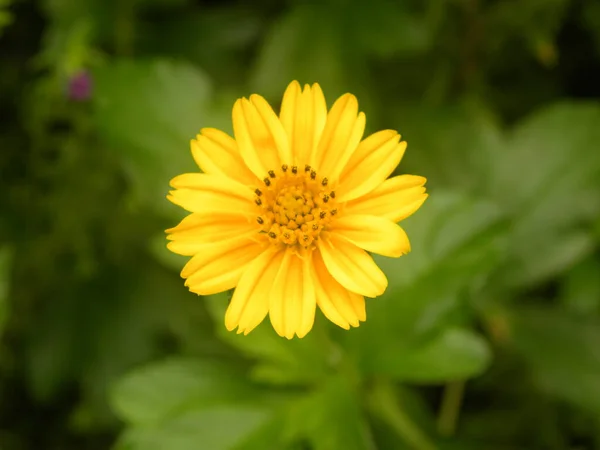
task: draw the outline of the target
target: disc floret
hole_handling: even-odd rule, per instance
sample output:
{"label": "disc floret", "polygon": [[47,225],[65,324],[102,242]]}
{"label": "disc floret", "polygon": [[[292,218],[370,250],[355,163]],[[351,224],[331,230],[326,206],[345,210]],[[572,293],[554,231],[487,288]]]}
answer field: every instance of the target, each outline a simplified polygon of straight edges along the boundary
{"label": "disc floret", "polygon": [[305,165],[301,170],[297,165],[289,166],[284,163],[279,171],[269,170],[263,180],[263,186],[255,188],[255,202],[260,210],[256,220],[260,228],[261,233],[266,233],[270,241],[275,245],[294,246],[307,249],[312,247],[319,238],[321,231],[326,230],[333,217],[337,214],[337,208],[335,204],[335,192],[329,188],[329,180],[325,177],[320,177],[310,165]]}

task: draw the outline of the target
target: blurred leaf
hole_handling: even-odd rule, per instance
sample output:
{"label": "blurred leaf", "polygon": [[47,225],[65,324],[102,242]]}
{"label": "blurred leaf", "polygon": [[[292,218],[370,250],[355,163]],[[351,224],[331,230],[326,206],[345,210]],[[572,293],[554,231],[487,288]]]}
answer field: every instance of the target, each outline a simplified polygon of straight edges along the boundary
{"label": "blurred leaf", "polygon": [[[386,273],[390,283],[388,289],[382,298],[390,298],[397,295],[403,289],[420,284],[420,278],[447,265],[461,272],[469,273],[458,262],[468,265],[479,264],[480,261],[472,261],[479,258],[487,259],[480,244],[491,245],[490,251],[494,249],[494,237],[499,231],[495,229],[500,225],[500,231],[505,232],[502,213],[496,205],[487,201],[471,199],[457,192],[441,191],[432,193],[423,206],[416,214],[400,224],[408,233],[411,243],[412,251],[408,255],[398,258],[389,258],[377,257],[378,262]],[[476,250],[474,254],[466,250]],[[495,256],[491,253],[488,257]]]}
{"label": "blurred leaf", "polygon": [[123,165],[131,179],[138,200],[172,216],[177,208],[170,206],[164,198],[169,189],[168,183],[172,177],[185,172],[198,171],[191,156],[189,142],[207,122],[211,85],[201,71],[191,65],[163,60],[146,61],[124,60],[103,67],[95,72],[96,92],[94,96],[96,108],[96,123],[100,131],[122,158]]}
{"label": "blurred leaf", "polygon": [[[426,17],[417,15],[408,10],[405,3],[386,0],[376,0],[368,3],[364,2],[356,2],[350,6],[344,15],[348,27],[354,31],[357,46],[369,55],[373,54],[379,57],[386,58],[393,56],[419,55],[429,49],[433,42],[435,22],[428,21]],[[433,8],[440,6],[443,2],[433,2]]]}
{"label": "blurred leaf", "polygon": [[272,419],[262,426],[258,428],[253,432],[239,444],[234,446],[235,450],[261,450],[271,448],[284,450],[285,449],[290,449],[290,446],[286,445],[284,437],[285,418],[283,414],[276,414]]}
{"label": "blurred leaf", "polygon": [[538,284],[566,270],[593,251],[596,239],[592,233],[584,230],[560,231],[534,234],[534,229],[530,229],[527,236],[523,235],[518,237],[520,245],[512,244],[511,249],[515,253],[514,258],[507,263],[502,283],[511,287]]}
{"label": "blurred leaf", "polygon": [[526,213],[533,207],[537,212],[543,205],[544,218],[550,219],[550,224],[572,222],[574,217],[564,214],[555,214],[557,205],[568,208],[568,212],[582,214],[593,212],[585,203],[572,195],[587,187],[600,168],[600,154],[587,151],[600,139],[600,129],[596,126],[600,118],[600,107],[592,103],[559,103],[539,111],[524,121],[512,131],[505,146],[505,151],[494,153],[494,184],[496,197],[513,210]]}
{"label": "blurred leaf", "polygon": [[[178,315],[181,304],[180,284],[176,277],[159,269],[155,264],[139,264],[139,272],[118,274],[114,272],[79,286],[64,297],[55,298],[48,310],[44,312],[27,348],[27,371],[28,383],[34,397],[41,402],[52,400],[63,388],[76,380],[81,388],[81,400],[78,423],[83,428],[105,425],[115,418],[110,413],[107,398],[108,386],[119,376],[133,365],[141,363],[156,355],[158,350],[158,338],[164,336],[171,322]],[[87,423],[81,422],[87,416]]]}
{"label": "blurred leaf", "polygon": [[595,41],[596,49],[597,54],[600,54],[600,5],[596,2],[590,1],[585,3],[584,7],[584,12],[582,15],[584,18],[584,23],[588,29],[591,33]]}
{"label": "blurred leaf", "polygon": [[[165,232],[160,232],[150,240],[149,247],[149,251],[156,259],[160,263],[165,267],[179,273],[189,258],[174,253],[168,250]],[[182,287],[183,289],[183,282]]]}
{"label": "blurred leaf", "polygon": [[384,373],[393,377],[398,380],[416,383],[440,383],[457,380],[461,380],[479,375],[487,368],[491,361],[491,353],[487,342],[480,336],[467,330],[453,328],[445,330],[433,339],[415,347],[407,349],[400,348],[395,355],[389,351],[385,352],[377,352],[372,361],[370,369],[377,373]]}
{"label": "blurred leaf", "polygon": [[[426,432],[419,427],[413,418],[415,412],[410,403],[405,403],[407,399],[405,395],[397,395],[403,391],[397,388],[394,384],[385,379],[376,379],[368,389],[366,395],[366,406],[374,417],[386,425],[389,430],[393,432],[396,437],[395,441],[399,438],[402,442],[394,442],[393,447],[401,449],[406,448],[424,450],[433,450],[436,448],[429,438]],[[406,444],[406,447],[401,444]]]}
{"label": "blurred leaf", "polygon": [[136,4],[141,7],[146,8],[152,8],[169,7],[171,8],[175,6],[181,6],[186,4],[190,2],[190,0],[131,0]]}
{"label": "blurred leaf", "polygon": [[563,304],[569,311],[583,316],[596,314],[600,313],[600,275],[600,261],[596,258],[590,258],[580,263],[567,273],[566,277],[562,286],[561,299]]}
{"label": "blurred leaf", "polygon": [[504,137],[495,119],[489,110],[481,104],[464,101],[460,103],[436,107],[417,105],[411,105],[396,113],[400,131],[409,144],[408,151],[402,164],[402,171],[419,174],[428,178],[428,185],[431,190],[440,187],[465,188],[477,196],[488,190],[489,179],[492,172],[495,154],[504,152]]}
{"label": "blurred leaf", "polygon": [[270,419],[270,414],[262,408],[254,406],[234,405],[217,406],[202,410],[191,410],[171,420],[158,427],[147,427],[126,431],[117,444],[114,450],[195,450],[202,448],[213,450],[231,450],[235,448]]}
{"label": "blurred leaf", "polygon": [[256,360],[256,364],[251,371],[252,378],[259,381],[277,385],[303,385],[320,379],[328,372],[329,360],[333,349],[327,337],[317,321],[312,331],[302,339],[288,340],[277,335],[270,323],[268,317],[255,329],[246,336],[227,331],[223,323],[226,309],[228,305],[228,299],[226,294],[212,295],[206,298],[208,308],[216,324],[217,333],[221,339],[239,350],[245,355]]}
{"label": "blurred leaf", "polygon": [[[297,79],[302,83],[319,82],[328,96],[336,97],[348,89],[359,95],[362,105],[368,104],[369,89],[361,89],[368,81],[366,68],[369,57],[389,58],[393,56],[412,56],[424,53],[432,45],[441,5],[439,1],[423,15],[416,14],[400,3],[383,0],[377,0],[367,3],[356,2],[340,6],[336,1],[313,3],[297,2],[295,7],[272,26],[262,47],[255,70],[251,79],[251,87],[274,101],[292,79]],[[340,15],[340,7],[345,11]]]}
{"label": "blurred leaf", "polygon": [[347,379],[340,376],[335,376],[324,381],[316,390],[299,400],[290,410],[286,431],[290,439],[303,440],[310,444],[310,448],[314,450],[347,449],[352,450],[374,450],[375,448],[368,425],[362,413],[357,391]]}
{"label": "blurred leaf", "polygon": [[[575,226],[600,214],[600,190],[594,181],[600,174],[600,156],[596,153],[590,155],[588,151],[600,138],[600,130],[594,125],[600,121],[600,108],[592,104],[563,103],[555,105],[537,113],[522,123],[505,138],[485,113],[477,113],[478,108],[473,105],[463,105],[432,112],[425,109],[403,118],[407,131],[414,133],[405,137],[418,149],[408,155],[409,168],[429,177],[435,190],[436,183],[464,187],[470,190],[489,194],[501,207],[514,216],[509,246],[512,257],[503,276],[504,282],[513,286],[538,282],[568,267],[593,249],[595,238],[591,233]],[[432,118],[436,125],[436,133],[430,133]]]}
{"label": "blurred leaf", "polygon": [[[524,0],[519,2],[519,13],[515,14],[515,2],[499,2],[491,4],[486,13],[486,27],[492,31],[489,38],[491,42],[488,44],[492,50],[497,50],[497,46],[501,43],[508,45],[516,40],[528,42],[532,52],[537,56],[535,43],[539,40],[544,40],[548,42],[553,42],[560,31],[560,25],[568,11],[569,0]],[[540,58],[542,63],[546,62]]]}
{"label": "blurred leaf", "polygon": [[504,150],[495,155],[495,170],[492,183],[494,195],[514,216],[514,223],[509,243],[510,262],[504,275],[506,282],[513,286],[538,282],[566,268],[592,250],[595,238],[580,226],[600,214],[600,188],[596,181],[600,175],[600,152],[589,152],[600,140],[600,107],[594,104],[576,103],[555,104],[537,113],[525,121],[512,132]]}
{"label": "blurred leaf", "polygon": [[[471,200],[460,195],[436,192],[431,197],[417,213],[403,224],[412,243],[412,252],[397,259],[376,257],[377,262],[388,277],[389,284],[386,292],[380,297],[368,301],[367,322],[346,336],[347,346],[351,351],[359,348],[364,371],[375,371],[374,358],[394,359],[402,349],[409,349],[427,337],[431,337],[444,328],[455,324],[456,314],[465,313],[460,303],[461,297],[480,286],[489,276],[498,263],[504,238],[507,230],[499,210],[491,203]],[[378,352],[372,352],[373,346],[377,346]]]}
{"label": "blurred leaf", "polygon": [[[140,34],[142,41],[138,44],[146,51],[156,54],[161,54],[184,59],[198,64],[214,79],[219,81],[220,87],[231,84],[237,88],[245,81],[248,59],[244,51],[257,40],[265,21],[259,11],[242,5],[237,7],[230,4],[223,7],[201,8],[197,13],[192,9],[184,9],[176,15],[172,14],[166,15],[160,19],[156,18],[149,23],[142,23],[143,30]],[[229,96],[227,116],[229,120],[233,100],[241,95]]]}
{"label": "blurred leaf", "polygon": [[215,405],[248,403],[256,398],[256,393],[239,375],[239,369],[208,361],[196,359],[173,358],[145,366],[130,373],[121,379],[114,387],[112,394],[112,406],[124,420],[135,425],[155,425],[191,411],[195,414],[204,409],[212,409]]}
{"label": "blurred leaf", "polygon": [[4,246],[0,248],[0,337],[2,336],[3,330],[6,322],[8,321],[9,309],[8,301],[9,303],[10,280],[12,257],[12,250],[8,247]]}
{"label": "blurred leaf", "polygon": [[557,397],[589,411],[597,416],[600,412],[600,321],[585,319],[576,319],[567,315],[563,312],[541,309],[515,310],[504,316],[509,326],[512,345],[517,349],[529,365],[541,389]]}
{"label": "blurred leaf", "polygon": [[8,26],[13,22],[14,18],[12,14],[9,9],[13,0],[0,0],[0,36],[3,34],[4,28]]}
{"label": "blurred leaf", "polygon": [[304,4],[297,7],[273,25],[267,36],[257,60],[255,71],[251,79],[251,88],[272,100],[279,99],[290,81],[296,79],[303,83],[319,82],[329,98],[341,94],[341,90],[347,85],[345,58],[347,52],[340,27],[339,13],[330,9],[325,3],[312,5]]}

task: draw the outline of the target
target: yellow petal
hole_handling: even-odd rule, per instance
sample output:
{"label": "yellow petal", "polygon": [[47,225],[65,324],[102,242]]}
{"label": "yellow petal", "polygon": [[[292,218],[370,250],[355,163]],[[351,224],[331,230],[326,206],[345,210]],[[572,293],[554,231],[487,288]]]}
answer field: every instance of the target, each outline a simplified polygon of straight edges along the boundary
{"label": "yellow petal", "polygon": [[216,212],[211,214],[199,213],[194,213],[187,216],[175,227],[167,230],[167,239],[172,240],[167,247],[175,253],[188,256],[192,256],[199,252],[204,244],[222,241],[242,235],[258,235],[259,230],[258,225],[255,221],[250,222],[247,217],[240,215],[235,212]]}
{"label": "yellow petal", "polygon": [[316,304],[314,282],[310,272],[308,256],[303,260],[295,254],[294,249],[288,248],[281,264],[280,269],[274,281],[270,297],[270,320],[276,332],[281,336],[291,339],[296,334],[300,337],[305,336],[313,326]]}
{"label": "yellow petal", "polygon": [[176,190],[170,192],[167,198],[174,203],[191,212],[201,212],[209,214],[213,212],[229,212],[234,211],[246,216],[254,216],[257,212],[253,192],[248,187],[222,176],[196,173],[180,175],[171,180],[171,184]]}
{"label": "yellow petal", "polygon": [[273,246],[270,246],[251,262],[244,271],[234,292],[232,299],[225,316],[225,326],[230,331],[239,326],[238,332],[248,333],[262,321],[269,311],[269,296],[274,279],[278,272],[282,262],[284,252]]}
{"label": "yellow petal", "polygon": [[401,175],[389,179],[385,181],[378,187],[364,196],[351,201],[346,204],[344,212],[349,215],[360,214],[377,215],[388,219],[394,222],[398,222],[414,213],[423,203],[427,197],[424,185],[426,181],[425,177],[410,175]]}
{"label": "yellow petal", "polygon": [[242,157],[248,167],[259,179],[263,179],[269,170],[278,170],[282,164],[291,164],[292,158],[287,135],[280,121],[263,97],[256,95],[252,95],[249,100],[242,98],[235,103],[233,110],[233,124],[235,136]]}
{"label": "yellow petal", "polygon": [[355,293],[369,297],[375,297],[381,295],[385,290],[387,286],[387,279],[384,274],[375,263],[370,255],[350,242],[333,234],[329,234],[318,240],[318,247],[321,252],[325,265],[333,277],[345,288]]}
{"label": "yellow petal", "polygon": [[400,136],[395,130],[385,130],[373,134],[361,142],[343,171],[339,182],[339,186],[336,190],[340,202],[348,201],[361,196],[371,191],[381,184],[394,170],[398,166],[406,148],[406,142],[399,142]]}
{"label": "yellow petal", "polygon": [[299,321],[299,325],[295,332],[299,338],[303,337],[312,329],[315,319],[316,305],[315,280],[313,272],[311,268],[311,262],[310,253],[301,258],[302,264],[303,294],[301,312],[301,317]]}
{"label": "yellow petal", "polygon": [[328,114],[324,130],[312,160],[319,173],[328,178],[331,182],[335,182],[346,164],[356,149],[364,133],[365,117],[363,113],[358,114],[358,103],[355,96],[346,93],[336,101]]}
{"label": "yellow petal", "polygon": [[219,130],[212,128],[204,128],[198,136],[196,140],[191,140],[191,148],[194,159],[203,172],[210,174],[215,174],[225,176],[236,180],[245,184],[256,184],[257,180],[245,164],[239,152],[237,144],[234,139],[227,134]]}
{"label": "yellow petal", "polygon": [[312,87],[305,85],[303,92],[298,81],[293,81],[284,92],[280,115],[280,119],[288,136],[294,158],[293,163],[301,166],[310,163],[310,158],[318,143],[327,119],[327,108],[324,96],[319,85],[315,83]]}
{"label": "yellow petal", "polygon": [[236,286],[246,266],[264,250],[265,245],[257,242],[251,238],[252,235],[243,235],[233,238],[211,243],[206,243],[197,247],[198,252],[184,267],[181,273],[182,277],[187,279],[185,284],[191,291],[201,295],[210,295],[230,289]]}
{"label": "yellow petal", "polygon": [[355,327],[359,326],[359,321],[366,321],[366,313],[364,297],[349,291],[334,279],[329,272],[324,262],[320,251],[316,250],[313,253],[312,262],[313,278],[315,282],[315,291],[317,303],[324,315],[331,321],[337,325],[345,329],[349,329],[350,325]]}
{"label": "yellow petal", "polygon": [[407,236],[405,232],[400,226],[388,219],[376,216],[364,215],[344,215],[332,222],[331,229],[331,235],[340,236],[358,247],[368,251],[391,257],[398,257],[410,251],[410,244]]}

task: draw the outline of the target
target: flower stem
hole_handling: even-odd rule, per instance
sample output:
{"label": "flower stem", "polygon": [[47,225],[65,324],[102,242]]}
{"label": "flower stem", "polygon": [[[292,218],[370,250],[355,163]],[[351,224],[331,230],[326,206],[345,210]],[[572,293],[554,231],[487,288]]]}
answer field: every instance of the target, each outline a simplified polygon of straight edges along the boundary
{"label": "flower stem", "polygon": [[441,405],[437,424],[439,433],[444,436],[449,436],[453,435],[456,429],[465,387],[465,382],[463,381],[449,382],[445,387]]}
{"label": "flower stem", "polygon": [[432,443],[426,435],[410,418],[402,409],[396,400],[394,388],[390,382],[379,380],[370,391],[368,395],[368,407],[373,415],[377,416],[389,426],[412,448],[416,450],[435,450],[436,446]]}

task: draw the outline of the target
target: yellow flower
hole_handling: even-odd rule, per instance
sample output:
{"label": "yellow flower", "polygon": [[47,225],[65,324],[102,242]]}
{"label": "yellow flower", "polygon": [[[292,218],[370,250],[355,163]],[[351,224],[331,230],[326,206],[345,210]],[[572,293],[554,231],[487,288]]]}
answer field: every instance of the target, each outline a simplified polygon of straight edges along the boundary
{"label": "yellow flower", "polygon": [[410,251],[408,238],[398,222],[415,212],[426,199],[425,177],[402,175],[387,179],[399,163],[407,147],[396,131],[386,130],[375,133],[363,140],[365,114],[358,111],[357,99],[351,94],[342,95],[328,112],[322,91],[318,84],[302,88],[296,80],[286,88],[279,118],[263,97],[255,95],[237,100],[232,113],[235,139],[218,129],[204,128],[191,144],[192,155],[204,173],[183,174],[174,178],[168,199],[192,213],[174,228],[167,230],[170,251],[192,257],[180,273],[191,292],[208,295],[235,288],[225,319],[225,328],[247,334],[268,315],[275,331],[288,339],[305,336],[312,328],[317,305],[329,320],[346,329],[366,320],[365,297],[377,297],[385,291],[388,281],[368,252],[396,258]]}

